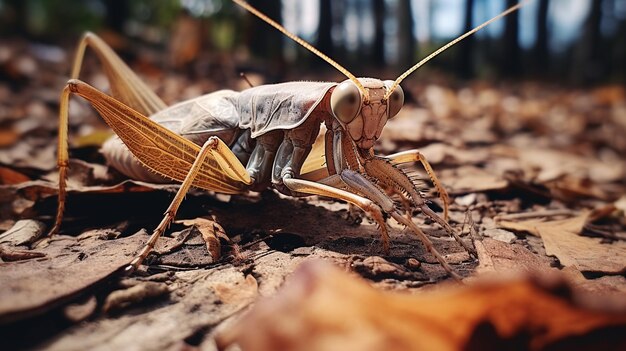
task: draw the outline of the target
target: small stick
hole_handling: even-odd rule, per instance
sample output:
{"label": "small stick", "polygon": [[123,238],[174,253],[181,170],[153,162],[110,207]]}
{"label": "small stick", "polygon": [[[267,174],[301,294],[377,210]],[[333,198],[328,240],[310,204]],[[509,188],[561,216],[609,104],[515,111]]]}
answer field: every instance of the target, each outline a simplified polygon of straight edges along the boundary
{"label": "small stick", "polygon": [[532,212],[518,213],[513,214],[499,215],[494,218],[496,221],[501,220],[506,220],[527,219],[541,217],[566,216],[572,216],[578,214],[578,212],[570,210],[562,209],[557,210],[549,210]]}
{"label": "small stick", "polygon": [[251,82],[247,77],[245,73],[244,72],[240,72],[240,77],[246,81],[250,87],[251,88],[255,87],[254,86]]}

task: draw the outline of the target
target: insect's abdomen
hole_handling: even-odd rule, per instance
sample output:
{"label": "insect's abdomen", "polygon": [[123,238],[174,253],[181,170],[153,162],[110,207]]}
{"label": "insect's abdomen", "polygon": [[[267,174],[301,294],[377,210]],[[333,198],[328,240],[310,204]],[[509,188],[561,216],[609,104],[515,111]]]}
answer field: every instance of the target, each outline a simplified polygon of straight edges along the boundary
{"label": "insect's abdomen", "polygon": [[[203,145],[210,136],[218,136],[228,145],[235,143],[241,132],[238,126],[239,118],[236,110],[231,101],[240,93],[230,90],[222,90],[179,103],[160,111],[149,118],[161,125],[199,145]],[[167,183],[172,181],[152,172],[142,165],[117,136],[113,136],[102,145],[101,151],[109,165],[130,178],[137,180],[156,183]]]}

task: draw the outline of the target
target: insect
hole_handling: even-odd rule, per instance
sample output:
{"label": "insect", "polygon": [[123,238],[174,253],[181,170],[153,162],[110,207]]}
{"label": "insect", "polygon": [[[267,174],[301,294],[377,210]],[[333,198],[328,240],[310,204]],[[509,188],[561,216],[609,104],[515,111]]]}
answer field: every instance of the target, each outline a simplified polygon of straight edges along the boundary
{"label": "insect", "polygon": [[[90,33],[85,34],[79,44],[70,79],[61,93],[58,155],[59,179],[58,209],[52,233],[59,231],[66,202],[66,176],[68,165],[68,105],[71,94],[80,96],[90,103],[116,134],[102,146],[103,154],[110,165],[131,178],[147,181],[176,181],[182,183],[159,225],[155,229],[145,246],[126,270],[135,270],[152,250],[157,240],[175,217],[177,209],[191,186],[227,194],[237,194],[271,187],[282,193],[293,196],[320,195],[345,201],[360,208],[379,224],[384,251],[389,251],[389,238],[384,214],[390,216],[416,234],[428,250],[454,279],[460,279],[424,233],[411,219],[411,211],[398,208],[391,196],[400,197],[440,225],[469,252],[474,252],[447,223],[448,195],[426,160],[416,149],[384,157],[373,154],[373,147],[387,121],[395,116],[403,106],[404,95],[399,83],[427,61],[488,24],[519,8],[518,4],[444,46],[413,66],[394,81],[369,78],[357,78],[343,67],[241,0],[232,0],[320,57],[343,73],[348,79],[342,83],[322,82],[292,82],[254,87],[240,92],[221,90],[170,106],[165,105],[100,38]],[[437,189],[444,206],[444,219],[430,209],[411,178],[395,165],[404,162],[421,162]],[[96,53],[110,82],[112,97],[77,79],[87,46]],[[322,123],[327,129],[323,138],[317,139]]]}

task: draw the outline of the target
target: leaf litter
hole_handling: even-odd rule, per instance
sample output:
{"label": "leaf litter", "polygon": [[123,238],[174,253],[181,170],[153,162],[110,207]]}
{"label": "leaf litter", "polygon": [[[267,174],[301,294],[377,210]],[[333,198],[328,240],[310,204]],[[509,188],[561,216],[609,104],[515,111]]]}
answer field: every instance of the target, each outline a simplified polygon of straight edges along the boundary
{"label": "leaf litter", "polygon": [[[1,100],[0,111],[8,111],[0,124],[0,226],[5,232],[0,235],[0,333],[8,348],[87,349],[105,345],[110,348],[162,349],[190,347],[209,350],[215,349],[215,335],[228,335],[249,349],[293,345],[293,349],[340,348],[378,349],[395,343],[407,349],[425,345],[453,349],[520,344],[538,350],[557,345],[583,346],[604,339],[623,346],[624,322],[622,305],[613,301],[625,297],[626,177],[626,142],[626,94],[623,87],[611,86],[582,90],[529,83],[471,84],[459,89],[451,82],[431,82],[405,87],[419,104],[405,107],[387,126],[377,150],[382,155],[419,147],[452,195],[451,224],[459,231],[470,219],[478,260],[472,260],[434,224],[418,215],[414,218],[470,286],[447,285],[447,276],[420,243],[392,223],[390,255],[381,252],[378,230],[367,217],[355,221],[348,206],[321,198],[289,199],[270,193],[231,197],[192,191],[184,202],[180,214],[144,267],[132,277],[123,278],[119,273],[148,238],[178,186],[130,181],[105,166],[96,146],[109,132],[99,118],[82,102],[72,100],[70,124],[71,166],[68,210],[62,236],[42,238],[54,216],[56,197],[55,153],[57,96],[64,82],[57,74],[68,69],[61,64],[39,64],[37,57],[30,59],[43,74],[25,74],[12,99]],[[146,79],[169,104],[216,87],[239,86],[238,81],[216,83],[207,78],[191,81],[185,76],[167,71]],[[332,263],[350,275],[317,263],[309,264],[292,278],[288,278],[298,266],[312,257]],[[102,74],[86,61],[85,81],[103,81]],[[528,275],[559,274],[551,284]],[[575,299],[568,288],[589,293],[589,299]],[[38,327],[59,319],[64,321],[45,333]],[[427,190],[433,209],[441,206],[434,192]],[[501,282],[492,276],[518,276]],[[306,332],[315,326],[320,334]],[[290,298],[268,300],[274,295]],[[300,285],[284,283],[287,278]]]}

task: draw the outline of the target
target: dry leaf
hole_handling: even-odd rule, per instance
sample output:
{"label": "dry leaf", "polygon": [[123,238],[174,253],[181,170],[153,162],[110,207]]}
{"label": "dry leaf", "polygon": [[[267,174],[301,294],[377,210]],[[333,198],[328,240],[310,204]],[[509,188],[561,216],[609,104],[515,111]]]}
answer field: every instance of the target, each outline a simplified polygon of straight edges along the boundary
{"label": "dry leaf", "polygon": [[169,293],[169,288],[165,283],[149,282],[142,282],[127,289],[117,290],[108,295],[104,303],[103,308],[104,312],[121,309],[145,300],[160,297]]}
{"label": "dry leaf", "polygon": [[476,269],[477,273],[504,273],[508,274],[514,272],[545,271],[550,269],[549,261],[545,257],[541,257],[533,253],[521,245],[515,244],[509,244],[490,238],[485,238],[481,240],[474,241],[479,261],[479,265]]}
{"label": "dry leaf", "polygon": [[0,184],[5,185],[17,184],[25,182],[31,179],[27,176],[10,168],[6,167],[0,166]]}
{"label": "dry leaf", "polygon": [[144,245],[144,238],[138,235],[112,240],[101,240],[95,237],[90,237],[83,240],[73,237],[59,235],[49,241],[47,247],[37,249],[47,258],[13,263],[0,263],[0,319],[0,323],[12,321],[42,313],[57,306],[82,292],[86,289],[107,278],[122,267],[127,266],[135,256],[136,250]]}
{"label": "dry leaf", "polygon": [[499,176],[491,174],[479,168],[472,166],[465,166],[450,170],[445,170],[439,173],[441,180],[450,190],[449,192],[453,194],[461,194],[503,189],[509,186],[508,181],[503,179]]}
{"label": "dry leaf", "polygon": [[82,321],[86,319],[94,313],[97,307],[97,301],[95,296],[91,295],[83,301],[71,304],[67,306],[63,309],[64,316],[69,320],[73,322],[78,322]]}
{"label": "dry leaf", "polygon": [[248,303],[254,299],[258,294],[258,284],[255,278],[249,274],[242,281],[228,282],[224,284],[215,284],[214,289],[215,293],[222,302],[229,304],[239,305],[244,303]]}
{"label": "dry leaf", "polygon": [[469,286],[450,286],[421,294],[409,295],[376,290],[363,281],[322,262],[309,262],[301,266],[277,295],[259,302],[237,323],[217,336],[216,340],[220,350],[236,343],[244,350],[422,350],[517,349],[546,350],[561,345],[569,345],[568,350],[602,341],[603,350],[612,349],[617,350],[626,330],[626,314],[591,311],[577,304],[562,280],[525,280],[486,283]]}
{"label": "dry leaf", "polygon": [[582,179],[590,179],[596,182],[609,182],[622,180],[624,176],[624,167],[622,163],[616,162],[610,163],[555,150],[532,148],[518,149],[519,159],[525,166],[526,169],[539,169],[540,171],[535,180],[540,183],[556,179],[562,176],[566,175]]}
{"label": "dry leaf", "polygon": [[611,243],[603,243],[601,238],[592,238],[579,235],[588,219],[590,213],[586,212],[575,217],[561,220],[543,221],[535,219],[521,222],[497,221],[498,226],[513,230],[526,231],[542,238],[547,254],[556,256],[563,266],[575,266],[579,271],[600,272],[612,274],[625,272],[626,266],[626,243],[619,241]]}
{"label": "dry leaf", "polygon": [[41,222],[34,220],[19,220],[11,228],[0,235],[0,243],[15,246],[29,245],[39,238],[44,233],[45,225]]}
{"label": "dry leaf", "polygon": [[622,241],[617,241],[610,243],[603,243],[601,238],[594,238],[578,235],[577,232],[569,230],[580,222],[580,218],[573,218],[568,223],[566,219],[561,225],[546,225],[537,227],[543,240],[547,255],[552,255],[557,257],[563,266],[575,266],[579,271],[592,272],[601,272],[611,274],[621,274],[626,272],[626,244]]}
{"label": "dry leaf", "polygon": [[204,218],[195,218],[197,219],[179,221],[178,223],[181,223],[188,226],[195,226],[199,230],[206,245],[208,251],[215,262],[219,260],[221,256],[221,244],[219,238],[229,239],[224,230],[216,221]]}

